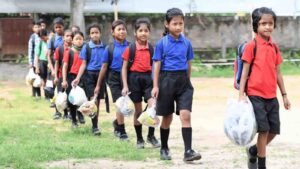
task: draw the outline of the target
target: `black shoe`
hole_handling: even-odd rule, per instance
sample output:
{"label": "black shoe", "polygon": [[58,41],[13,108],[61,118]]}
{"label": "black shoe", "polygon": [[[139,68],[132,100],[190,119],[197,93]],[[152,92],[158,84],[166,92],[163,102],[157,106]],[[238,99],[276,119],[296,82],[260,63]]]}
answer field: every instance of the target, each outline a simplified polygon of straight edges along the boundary
{"label": "black shoe", "polygon": [[53,117],[54,120],[57,120],[61,118],[62,116],[63,115],[59,112],[55,112],[54,116]]}
{"label": "black shoe", "polygon": [[184,157],[183,161],[189,161],[200,160],[201,158],[201,157],[200,153],[195,152],[194,150],[190,149],[191,150],[187,150],[184,154]]}
{"label": "black shoe", "polygon": [[85,124],[85,120],[83,115],[79,112],[77,112],[78,118],[79,123],[81,124]]}
{"label": "black shoe", "polygon": [[163,160],[171,160],[172,159],[169,152],[169,149],[164,149],[166,148],[160,150],[160,159]]}
{"label": "black shoe", "polygon": [[92,133],[96,136],[100,136],[101,134],[100,130],[97,128],[92,128]]}
{"label": "black shoe", "polygon": [[145,141],[142,139],[138,140],[137,141],[137,149],[144,149]]}
{"label": "black shoe", "polygon": [[63,120],[66,121],[70,120],[67,114],[66,113],[63,117]]}
{"label": "black shoe", "polygon": [[72,122],[72,128],[74,129],[78,128],[78,126],[77,122]]}
{"label": "black shoe", "polygon": [[127,141],[128,140],[128,136],[126,132],[124,133],[120,133],[119,139],[122,141]]}
{"label": "black shoe", "polygon": [[257,155],[252,155],[249,150],[250,150],[250,147],[246,147],[246,152],[248,160],[247,165],[248,165],[248,169],[257,169],[258,165],[257,160]]}
{"label": "black shoe", "polygon": [[158,141],[154,135],[152,136],[148,136],[147,138],[147,142],[151,144],[154,148],[159,148],[161,145],[159,141]]}

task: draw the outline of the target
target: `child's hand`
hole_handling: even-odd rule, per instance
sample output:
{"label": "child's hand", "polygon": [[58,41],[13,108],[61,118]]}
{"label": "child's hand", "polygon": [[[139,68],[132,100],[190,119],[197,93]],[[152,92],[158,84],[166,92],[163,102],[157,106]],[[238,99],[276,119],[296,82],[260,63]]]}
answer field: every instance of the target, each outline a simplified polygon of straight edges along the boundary
{"label": "child's hand", "polygon": [[58,82],[58,78],[56,76],[54,79],[54,84],[57,84]]}
{"label": "child's hand", "polygon": [[79,81],[80,80],[76,78],[76,80],[75,78],[72,82],[72,86],[76,87],[78,85]]}
{"label": "child's hand", "polygon": [[38,74],[40,73],[40,71],[38,67],[35,69],[35,73]]}
{"label": "child's hand", "polygon": [[62,86],[65,90],[68,86],[68,83],[65,81],[62,82]]}
{"label": "child's hand", "polygon": [[94,96],[98,96],[100,88],[98,85],[97,85],[94,90]]}
{"label": "child's hand", "polygon": [[291,104],[286,95],[284,97],[283,95],[283,100],[284,106],[286,110],[290,110],[291,106]]}
{"label": "child's hand", "polygon": [[122,94],[123,96],[127,95],[129,91],[128,87],[123,87]]}
{"label": "child's hand", "polygon": [[151,94],[153,98],[157,98],[159,93],[159,88],[158,87],[154,87],[151,92]]}
{"label": "child's hand", "polygon": [[240,102],[247,102],[246,96],[245,95],[239,96],[238,102],[239,101]]}

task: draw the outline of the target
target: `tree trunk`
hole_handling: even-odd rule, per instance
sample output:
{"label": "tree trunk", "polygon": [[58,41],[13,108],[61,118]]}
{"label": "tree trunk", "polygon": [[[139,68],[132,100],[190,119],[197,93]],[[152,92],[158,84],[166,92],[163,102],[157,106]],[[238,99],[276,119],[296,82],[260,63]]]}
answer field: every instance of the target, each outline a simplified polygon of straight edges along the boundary
{"label": "tree trunk", "polygon": [[85,34],[86,34],[85,28],[85,24],[84,13],[83,9],[85,5],[85,0],[72,0],[70,1],[71,9],[71,25],[69,26],[75,25],[79,26],[81,31]]}

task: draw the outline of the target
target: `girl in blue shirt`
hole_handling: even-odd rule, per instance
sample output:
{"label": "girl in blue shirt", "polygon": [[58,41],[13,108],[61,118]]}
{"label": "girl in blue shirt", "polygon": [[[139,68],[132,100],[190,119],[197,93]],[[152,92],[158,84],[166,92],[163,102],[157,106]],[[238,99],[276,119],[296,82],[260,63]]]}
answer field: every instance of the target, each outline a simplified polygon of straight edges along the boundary
{"label": "girl in blue shirt", "polygon": [[[102,66],[101,71],[98,78],[97,86],[95,90],[95,94],[99,93],[99,89],[104,80],[105,75],[107,75],[107,82],[110,88],[113,100],[115,103],[117,99],[122,96],[122,84],[121,77],[122,59],[122,55],[124,51],[129,44],[129,43],[126,39],[127,34],[126,25],[123,20],[117,20],[112,23],[112,35],[114,39],[113,43],[107,46],[104,52],[104,55],[102,59]],[[116,120],[113,121],[114,133],[116,137],[120,138],[120,140],[128,140],[127,134],[125,130],[124,120],[124,116],[120,112],[116,112]]]}
{"label": "girl in blue shirt", "polygon": [[[174,110],[180,117],[182,128],[182,133],[185,149],[183,161],[192,161],[201,159],[201,155],[193,150],[191,145],[192,141],[191,114],[192,109],[193,91],[194,90],[190,81],[191,67],[193,57],[193,52],[191,44],[182,34],[184,26],[184,16],[181,10],[177,8],[172,8],[167,11],[166,16],[164,37],[157,42],[153,57],[154,65],[154,76],[152,93],[152,97],[157,98],[157,115],[163,116],[160,129],[161,139],[161,146],[160,155],[162,160],[171,160],[168,144],[168,140],[170,129],[170,125],[172,121]],[[175,111],[175,106],[174,102],[176,102],[176,109]]]}

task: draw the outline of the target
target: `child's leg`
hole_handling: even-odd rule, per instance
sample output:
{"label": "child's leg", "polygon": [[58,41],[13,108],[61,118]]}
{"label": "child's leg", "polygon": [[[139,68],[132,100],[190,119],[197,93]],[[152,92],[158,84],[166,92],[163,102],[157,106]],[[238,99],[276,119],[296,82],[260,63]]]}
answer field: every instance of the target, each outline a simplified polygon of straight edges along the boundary
{"label": "child's leg", "polygon": [[180,110],[180,118],[182,125],[182,135],[184,142],[185,147],[185,151],[190,150],[191,148],[192,140],[192,136],[191,119],[191,114],[189,110]]}
{"label": "child's leg", "polygon": [[268,132],[261,132],[258,134],[257,143],[257,148],[258,154],[257,152],[258,160],[258,169],[265,169],[266,167],[265,163],[266,157],[266,148],[268,141]]}
{"label": "child's leg", "polygon": [[[100,135],[101,133],[99,129],[98,128],[98,120],[99,112],[100,100],[96,100],[97,111],[95,117],[94,117],[91,119],[92,123],[92,131],[94,135]],[[89,100],[92,100],[92,98],[89,98]]]}
{"label": "child's leg", "polygon": [[143,141],[142,130],[142,124],[137,120],[140,115],[141,115],[142,111],[142,103],[140,102],[138,103],[134,103],[135,108],[134,117],[134,127],[136,132],[137,140],[138,141]]}
{"label": "child's leg", "polygon": [[163,116],[160,129],[161,145],[161,149],[169,149],[168,145],[168,141],[170,129],[170,125],[172,121],[173,117],[173,114],[171,114],[167,116]]}

